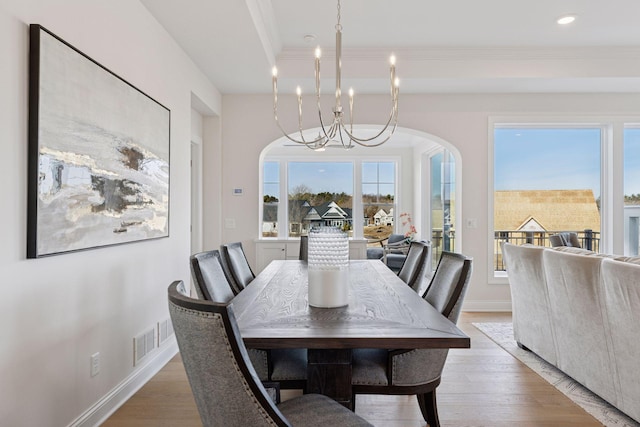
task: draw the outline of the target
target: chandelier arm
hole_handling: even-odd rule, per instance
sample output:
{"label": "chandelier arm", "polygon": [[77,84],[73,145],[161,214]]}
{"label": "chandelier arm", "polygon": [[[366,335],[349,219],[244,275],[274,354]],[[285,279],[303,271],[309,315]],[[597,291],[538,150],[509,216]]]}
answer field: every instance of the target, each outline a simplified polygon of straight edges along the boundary
{"label": "chandelier arm", "polygon": [[303,145],[309,145],[316,144],[320,141],[324,139],[324,137],[321,137],[317,138],[312,141],[308,141],[302,140],[298,140],[292,137],[288,134],[286,132],[282,127],[276,115],[276,123],[278,127],[286,138],[292,142]]}
{"label": "chandelier arm", "polygon": [[[387,130],[393,120],[393,125],[389,137],[394,133],[397,126],[397,114],[398,110],[397,105],[397,99],[392,109],[388,120],[385,125],[378,134],[369,138],[359,138],[354,135],[345,128],[345,132],[352,140],[360,145],[365,146],[369,146],[374,147],[382,144],[383,143],[371,144],[365,144],[382,136]],[[386,141],[388,138],[384,140]]]}

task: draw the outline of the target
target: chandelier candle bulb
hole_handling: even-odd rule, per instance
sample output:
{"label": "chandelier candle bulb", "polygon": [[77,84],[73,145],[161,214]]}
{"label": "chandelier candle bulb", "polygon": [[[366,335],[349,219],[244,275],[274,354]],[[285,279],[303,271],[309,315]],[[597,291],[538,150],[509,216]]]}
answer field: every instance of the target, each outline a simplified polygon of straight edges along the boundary
{"label": "chandelier candle bulb", "polygon": [[273,107],[274,111],[274,116],[277,121],[277,67],[274,66],[272,69],[272,81],[274,101]]}
{"label": "chandelier candle bulb", "polygon": [[354,96],[354,92],[353,88],[350,88],[349,91],[349,111],[350,117],[349,115],[351,128],[352,130],[353,122],[353,112]]}

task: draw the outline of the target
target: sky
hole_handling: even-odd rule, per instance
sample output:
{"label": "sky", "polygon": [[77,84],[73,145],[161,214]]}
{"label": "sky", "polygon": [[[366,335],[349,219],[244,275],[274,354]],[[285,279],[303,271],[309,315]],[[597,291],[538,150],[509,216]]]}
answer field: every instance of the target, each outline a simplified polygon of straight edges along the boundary
{"label": "sky", "polygon": [[[599,128],[567,129],[499,129],[495,130],[494,164],[495,190],[558,189],[592,189],[596,198],[600,196],[601,132]],[[640,193],[640,129],[629,129],[624,131],[625,183],[625,195]]]}
{"label": "sky", "polygon": [[[309,188],[315,193],[324,192],[353,194],[353,164],[349,162],[288,162],[288,186],[290,192],[298,186],[303,185]],[[395,193],[395,164],[391,162],[363,162],[362,166],[363,176],[363,193],[373,193],[378,191],[377,186],[366,183],[380,182],[379,190],[382,195]],[[264,194],[279,196],[278,182],[279,178],[278,162],[264,162]]]}
{"label": "sky", "polygon": [[494,190],[528,190],[551,189],[555,190],[574,189],[593,189],[595,199],[600,196],[600,146],[601,132],[599,128],[583,129],[495,129],[494,148]]}

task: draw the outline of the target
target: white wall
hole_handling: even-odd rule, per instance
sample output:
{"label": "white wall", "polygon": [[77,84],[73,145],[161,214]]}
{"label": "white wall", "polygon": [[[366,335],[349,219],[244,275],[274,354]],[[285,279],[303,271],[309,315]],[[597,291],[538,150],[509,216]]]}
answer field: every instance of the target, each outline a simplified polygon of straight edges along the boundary
{"label": "white wall", "polygon": [[[640,96],[636,94],[508,94],[440,95],[404,95],[400,98],[399,126],[425,132],[450,143],[461,152],[461,164],[462,188],[462,195],[456,195],[457,213],[465,225],[468,218],[476,218],[479,226],[474,229],[463,228],[457,231],[456,239],[460,238],[461,246],[456,245],[461,251],[474,258],[474,273],[465,305],[465,310],[510,310],[510,292],[507,284],[488,284],[489,257],[487,241],[492,238],[489,228],[488,195],[488,164],[489,116],[533,116],[537,117],[588,116],[596,117],[622,115],[638,118],[640,107]],[[223,188],[222,192],[223,218],[233,218],[239,226],[235,230],[223,229],[223,240],[230,241],[241,240],[247,249],[249,261],[253,263],[255,258],[253,242],[257,235],[258,207],[258,165],[260,152],[268,144],[281,136],[272,118],[272,98],[268,95],[224,95],[223,100]],[[386,96],[360,95],[356,114],[361,123],[380,123],[389,103]],[[279,94],[279,117],[285,129],[292,131],[296,129],[297,111],[294,97]],[[317,127],[312,99],[305,99],[307,115],[302,128]],[[232,187],[244,187],[243,197],[231,196]],[[418,225],[421,220],[413,218]]]}
{"label": "white wall", "polygon": [[[0,426],[62,426],[85,421],[92,424],[176,351],[174,341],[155,351],[144,366],[133,368],[132,337],[167,317],[166,287],[174,279],[188,280],[190,181],[191,94],[195,92],[216,114],[220,112],[221,96],[139,2],[126,0],[4,0],[0,8],[0,123],[0,147],[2,158],[0,195],[4,206],[0,211],[0,271],[2,275],[0,306],[2,329],[0,336]],[[171,109],[171,176],[170,237],[161,239],[32,260],[26,260],[27,157],[28,26],[31,22],[42,25]],[[101,354],[101,373],[90,378],[90,355],[96,352]]]}

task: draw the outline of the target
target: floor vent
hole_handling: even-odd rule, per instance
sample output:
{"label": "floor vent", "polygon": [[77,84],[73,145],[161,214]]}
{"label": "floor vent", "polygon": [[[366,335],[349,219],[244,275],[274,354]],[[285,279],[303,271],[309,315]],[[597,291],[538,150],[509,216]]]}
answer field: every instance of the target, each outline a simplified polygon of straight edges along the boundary
{"label": "floor vent", "polygon": [[139,335],[134,338],[134,366],[138,365],[142,361],[146,355],[152,351],[155,347],[155,328],[153,328]]}

